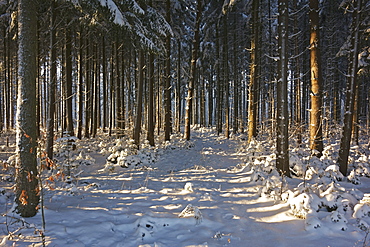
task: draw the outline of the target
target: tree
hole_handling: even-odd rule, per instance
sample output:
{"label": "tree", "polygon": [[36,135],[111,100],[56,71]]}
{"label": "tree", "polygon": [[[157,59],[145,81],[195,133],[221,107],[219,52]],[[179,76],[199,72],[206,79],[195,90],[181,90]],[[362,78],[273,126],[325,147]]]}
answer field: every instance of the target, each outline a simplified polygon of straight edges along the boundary
{"label": "tree", "polygon": [[195,80],[196,80],[196,66],[198,57],[198,53],[200,40],[200,25],[202,13],[202,0],[201,0],[197,2],[197,7],[195,25],[193,43],[192,49],[191,64],[190,73],[190,77],[188,85],[188,93],[186,101],[185,128],[185,138],[186,140],[190,140],[190,120],[192,112],[193,97]]}
{"label": "tree", "polygon": [[47,131],[46,152],[48,157],[51,161],[53,158],[54,132],[55,118],[55,90],[57,82],[57,71],[56,38],[56,0],[51,1],[51,5],[50,32],[50,72],[49,97],[49,108],[47,120]]}
{"label": "tree", "polygon": [[359,41],[360,15],[360,11],[362,7],[362,0],[354,0],[352,4],[353,7],[352,12],[352,20],[350,42],[350,53],[349,60],[350,58],[349,69],[349,75],[347,80],[346,97],[345,109],[344,116],[342,136],[340,146],[339,154],[338,163],[340,167],[340,171],[345,177],[347,174],[348,164],[348,160],[350,149],[350,145],[352,133],[353,119],[354,104],[355,98],[355,93],[357,82],[358,63]]}
{"label": "tree", "polygon": [[279,35],[278,42],[279,62],[278,67],[277,95],[277,151],[276,149],[277,155],[276,166],[279,172],[286,176],[290,176],[289,163],[289,156],[288,149],[289,145],[288,138],[288,125],[289,121],[288,114],[287,80],[288,72],[288,29],[287,31],[288,25],[289,16],[288,9],[288,0],[279,0],[278,3],[279,14],[278,19],[278,31]]}
{"label": "tree", "polygon": [[248,142],[250,142],[253,138],[257,136],[257,109],[258,103],[257,99],[258,73],[257,75],[258,67],[258,61],[259,55],[258,57],[259,47],[259,4],[260,0],[253,0],[252,5],[252,30],[251,49],[250,76],[249,89],[248,120]]}
{"label": "tree", "polygon": [[133,137],[134,143],[139,147],[140,141],[141,124],[142,120],[142,110],[143,94],[144,74],[144,54],[143,50],[139,50],[139,66],[138,70],[139,76],[138,82],[137,97],[137,106],[135,124],[134,128]]}
{"label": "tree", "polygon": [[15,193],[16,211],[23,217],[31,217],[36,215],[40,196],[39,193],[37,163],[36,124],[36,83],[37,69],[36,65],[37,53],[37,4],[31,0],[18,0],[18,21],[19,25],[18,36],[19,41],[18,52],[18,89],[17,112],[16,116],[17,128],[16,140],[17,144],[16,181]]}
{"label": "tree", "polygon": [[316,151],[316,155],[321,156],[323,150],[322,121],[322,95],[321,91],[322,77],[321,64],[320,43],[319,28],[320,30],[319,21],[319,4],[318,0],[310,0],[309,6],[310,8],[309,17],[310,15],[310,57],[311,79],[311,100],[310,123],[310,149]]}
{"label": "tree", "polygon": [[[171,35],[167,33],[166,42],[166,58],[165,56],[166,62],[166,70],[165,74],[166,78],[165,83],[165,141],[170,140],[170,135],[172,131],[171,118]],[[170,0],[166,0],[166,19],[167,23],[170,23],[171,13],[171,2]]]}

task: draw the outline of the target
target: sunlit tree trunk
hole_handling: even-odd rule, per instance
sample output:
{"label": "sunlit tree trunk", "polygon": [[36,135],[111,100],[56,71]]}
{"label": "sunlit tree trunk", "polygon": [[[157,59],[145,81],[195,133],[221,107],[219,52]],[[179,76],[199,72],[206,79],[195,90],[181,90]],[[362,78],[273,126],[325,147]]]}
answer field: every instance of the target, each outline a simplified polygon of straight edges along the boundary
{"label": "sunlit tree trunk", "polygon": [[311,0],[309,5],[310,9],[309,17],[310,15],[310,57],[311,79],[311,100],[310,123],[310,148],[316,156],[321,156],[323,150],[322,121],[322,94],[321,90],[322,86],[321,55],[320,53],[319,18],[319,4],[318,0]]}
{"label": "sunlit tree trunk", "polygon": [[15,194],[16,212],[23,217],[31,217],[37,214],[40,195],[39,195],[37,163],[36,122],[36,83],[37,69],[36,65],[37,51],[37,3],[31,0],[19,0],[18,3],[18,89],[17,110],[16,119],[17,126],[16,131],[16,142],[17,146],[16,153],[17,157],[16,164],[16,179]]}

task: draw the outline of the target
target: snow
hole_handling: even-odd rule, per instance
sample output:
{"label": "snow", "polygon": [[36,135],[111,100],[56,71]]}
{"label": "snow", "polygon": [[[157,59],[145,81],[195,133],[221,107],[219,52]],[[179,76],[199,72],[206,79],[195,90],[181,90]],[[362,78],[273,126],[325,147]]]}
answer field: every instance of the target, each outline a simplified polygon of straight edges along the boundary
{"label": "snow", "polygon": [[[266,140],[254,140],[247,146],[241,135],[228,140],[215,134],[212,129],[192,129],[192,141],[185,141],[178,135],[173,135],[170,141],[152,148],[145,142],[138,151],[133,149],[131,140],[127,138],[119,139],[100,135],[97,139],[76,141],[77,151],[63,151],[63,144],[59,142],[60,147],[56,147],[57,167],[52,171],[44,171],[43,176],[44,193],[45,229],[43,233],[41,211],[36,217],[23,219],[11,211],[13,197],[9,182],[3,178],[0,182],[0,213],[5,214],[0,225],[0,246],[42,246],[41,231],[45,236],[45,245],[50,246],[200,246],[359,246],[369,244],[366,238],[370,223],[370,179],[364,175],[354,174],[361,183],[352,183],[344,180],[333,160],[336,156],[337,146],[327,146],[321,158],[311,157],[309,150],[291,150],[291,164],[295,174],[292,178],[282,178],[274,167],[276,156],[272,150],[274,144]],[[360,154],[353,159],[353,164],[368,168],[368,155]],[[63,177],[64,165],[68,165],[70,177]],[[11,170],[3,171],[0,175],[6,176]],[[9,236],[8,231],[15,233]]]}

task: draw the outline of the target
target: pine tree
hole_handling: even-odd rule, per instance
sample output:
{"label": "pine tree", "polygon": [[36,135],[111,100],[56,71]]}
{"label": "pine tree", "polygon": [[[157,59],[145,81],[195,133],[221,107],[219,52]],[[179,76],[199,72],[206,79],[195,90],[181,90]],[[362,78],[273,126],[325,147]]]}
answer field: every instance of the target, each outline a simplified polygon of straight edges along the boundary
{"label": "pine tree", "polygon": [[278,38],[279,61],[278,70],[277,93],[277,155],[276,166],[279,172],[286,176],[290,176],[289,163],[289,154],[288,150],[289,146],[288,137],[288,98],[287,96],[288,92],[287,88],[288,64],[288,20],[289,16],[288,11],[288,0],[279,0],[278,2],[279,10],[278,25],[279,40]]}
{"label": "pine tree", "polygon": [[309,5],[310,9],[309,17],[310,15],[310,47],[311,81],[311,100],[310,123],[310,149],[317,151],[316,156],[321,156],[323,150],[322,121],[322,95],[321,91],[322,77],[321,62],[320,45],[320,38],[319,31],[320,27],[319,22],[319,4],[318,0],[311,0]]}
{"label": "pine tree", "polygon": [[16,211],[23,217],[31,217],[36,215],[40,196],[38,184],[37,157],[36,128],[36,83],[37,69],[36,65],[37,51],[37,10],[37,3],[31,0],[18,0],[18,21],[19,25],[18,36],[19,40],[18,53],[18,89],[17,112],[16,118],[17,124],[17,129],[16,140],[17,144],[16,181],[15,193]]}

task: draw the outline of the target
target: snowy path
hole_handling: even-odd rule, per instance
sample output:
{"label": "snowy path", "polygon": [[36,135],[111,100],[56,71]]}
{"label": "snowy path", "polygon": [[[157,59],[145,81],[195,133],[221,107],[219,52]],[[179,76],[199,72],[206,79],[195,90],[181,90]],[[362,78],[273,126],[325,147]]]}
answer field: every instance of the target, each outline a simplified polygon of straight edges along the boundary
{"label": "snowy path", "polygon": [[[192,137],[194,147],[187,149],[177,149],[164,152],[158,161],[148,169],[139,170],[134,168],[120,169],[112,173],[102,173],[96,172],[104,166],[105,159],[95,154],[96,164],[87,168],[78,182],[78,188],[72,197],[65,194],[65,190],[55,191],[47,195],[46,208],[46,236],[51,246],[125,246],[129,247],[144,246],[170,247],[183,246],[275,246],[328,246],[321,241],[330,242],[334,246],[353,246],[353,239],[337,238],[342,235],[336,232],[312,233],[304,231],[304,221],[288,216],[289,207],[285,204],[277,204],[272,200],[258,197],[259,186],[250,182],[250,174],[242,164],[245,155],[237,152],[240,144],[238,140],[229,140],[208,133],[198,134]],[[202,215],[202,220],[197,221],[194,217],[178,218],[181,211],[190,204],[198,208]],[[40,215],[32,219],[36,225],[40,225]],[[22,243],[17,243],[21,246],[27,246]],[[351,236],[357,239],[361,236]]]}

